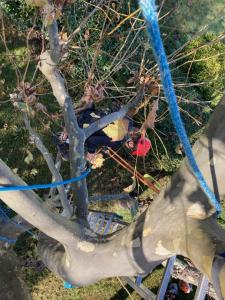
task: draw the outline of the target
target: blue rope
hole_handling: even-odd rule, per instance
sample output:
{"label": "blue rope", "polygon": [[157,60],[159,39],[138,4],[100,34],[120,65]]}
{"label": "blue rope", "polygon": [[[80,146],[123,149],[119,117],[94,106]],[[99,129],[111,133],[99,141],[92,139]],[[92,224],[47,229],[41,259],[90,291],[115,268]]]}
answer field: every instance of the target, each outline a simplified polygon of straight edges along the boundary
{"label": "blue rope", "polygon": [[197,164],[195,159],[180,115],[172,80],[170,71],[161,37],[160,32],[156,10],[155,0],[139,0],[139,4],[146,22],[148,32],[150,41],[152,46],[155,57],[159,67],[164,93],[167,99],[173,123],[178,135],[181,142],[183,144],[184,150],[194,174],[198,180],[203,190],[208,197],[211,202],[215,207],[218,215],[221,211],[221,207],[220,204],[213,193],[208,186]]}
{"label": "blue rope", "polygon": [[[60,185],[71,184],[69,183],[75,182],[81,180],[87,176],[90,172],[91,170],[90,168],[88,169],[78,177],[73,178],[68,180],[56,182],[48,184],[42,184],[26,186],[14,186],[0,187],[0,191],[12,191],[25,190],[40,189],[44,189],[54,187],[56,187]],[[0,206],[0,219],[1,217],[3,223],[11,223],[16,226],[20,228],[24,228],[24,226],[15,222],[16,221],[11,220],[10,218]],[[2,241],[6,242],[10,244],[13,244],[17,241],[6,237],[0,236],[0,241]],[[34,235],[30,230],[26,230],[29,234]]]}
{"label": "blue rope", "polygon": [[41,189],[45,189],[55,187],[62,185],[69,184],[83,179],[90,173],[91,169],[89,168],[78,177],[74,177],[74,178],[62,181],[55,182],[47,184],[41,184],[26,186],[10,186],[0,187],[0,192],[3,191],[17,191],[26,190]]}
{"label": "blue rope", "polygon": [[16,242],[16,240],[10,239],[6,237],[0,236],[0,241],[6,242],[10,244],[15,244]]}

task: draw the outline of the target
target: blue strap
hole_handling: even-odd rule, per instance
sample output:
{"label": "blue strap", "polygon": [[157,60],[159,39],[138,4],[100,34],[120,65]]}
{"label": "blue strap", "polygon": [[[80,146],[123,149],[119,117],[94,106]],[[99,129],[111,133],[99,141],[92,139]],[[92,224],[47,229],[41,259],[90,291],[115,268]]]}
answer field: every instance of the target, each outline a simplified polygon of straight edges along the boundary
{"label": "blue strap", "polygon": [[26,190],[41,189],[45,189],[55,187],[62,185],[69,184],[83,179],[90,173],[91,169],[89,168],[78,177],[74,177],[74,178],[62,181],[55,182],[47,184],[41,184],[26,186],[10,186],[0,187],[0,192],[3,191],[15,191]]}
{"label": "blue strap", "polygon": [[155,57],[159,67],[164,93],[167,99],[173,123],[180,140],[183,145],[184,149],[186,155],[193,172],[200,184],[203,190],[208,197],[211,202],[215,207],[218,215],[221,211],[221,207],[219,202],[216,198],[214,194],[210,189],[207,184],[197,164],[193,154],[192,149],[190,144],[180,115],[172,80],[170,71],[161,37],[158,23],[158,19],[157,15],[156,10],[155,0],[139,0],[139,4],[146,22],[149,37]]}

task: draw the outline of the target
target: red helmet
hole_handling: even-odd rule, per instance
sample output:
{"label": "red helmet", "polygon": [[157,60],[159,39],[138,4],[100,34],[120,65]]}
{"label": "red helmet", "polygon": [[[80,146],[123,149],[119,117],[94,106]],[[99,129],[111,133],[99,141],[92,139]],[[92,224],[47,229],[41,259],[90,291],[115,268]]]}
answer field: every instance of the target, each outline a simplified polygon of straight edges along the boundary
{"label": "red helmet", "polygon": [[149,151],[151,147],[151,141],[149,139],[142,137],[138,140],[137,144],[137,148],[132,153],[132,155],[145,157]]}

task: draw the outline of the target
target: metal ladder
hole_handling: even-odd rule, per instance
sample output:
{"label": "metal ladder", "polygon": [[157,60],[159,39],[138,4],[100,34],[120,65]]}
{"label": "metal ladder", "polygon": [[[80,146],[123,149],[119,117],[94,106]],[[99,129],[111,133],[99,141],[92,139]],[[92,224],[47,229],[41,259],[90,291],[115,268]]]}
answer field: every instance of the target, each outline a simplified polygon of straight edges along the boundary
{"label": "metal ladder", "polygon": [[[143,299],[148,300],[163,300],[165,296],[174,266],[176,259],[176,255],[168,259],[165,267],[163,276],[157,295],[156,295],[142,283],[142,276],[137,276],[136,278],[132,277],[122,277]],[[125,226],[129,224],[124,222],[121,217],[116,214],[112,213],[95,211],[90,211],[88,216],[88,220],[91,228],[97,233],[105,235],[116,231]],[[199,280],[197,289],[195,295],[194,300],[204,300],[208,292],[209,286],[209,282],[207,278],[202,275]],[[215,298],[217,300],[219,299]]]}

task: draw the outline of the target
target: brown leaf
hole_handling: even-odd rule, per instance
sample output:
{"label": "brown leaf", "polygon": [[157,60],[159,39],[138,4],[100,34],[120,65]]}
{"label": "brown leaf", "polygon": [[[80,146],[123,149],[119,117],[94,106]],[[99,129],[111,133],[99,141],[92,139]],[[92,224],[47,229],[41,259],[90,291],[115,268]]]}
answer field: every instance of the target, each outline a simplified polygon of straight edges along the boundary
{"label": "brown leaf", "polygon": [[95,102],[99,102],[104,99],[104,83],[100,83],[95,86],[91,85],[86,86],[84,95],[81,100],[82,101],[86,102],[84,103],[89,103],[94,101]]}
{"label": "brown leaf", "polygon": [[31,95],[27,97],[26,95],[24,98],[25,102],[29,105],[34,105],[37,99],[35,95],[33,94],[31,94]]}
{"label": "brown leaf", "polygon": [[158,99],[155,101],[154,101],[150,112],[149,113],[145,121],[142,126],[142,129],[146,129],[149,128],[153,129],[155,125],[155,121],[157,116],[158,104]]}

